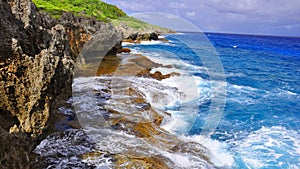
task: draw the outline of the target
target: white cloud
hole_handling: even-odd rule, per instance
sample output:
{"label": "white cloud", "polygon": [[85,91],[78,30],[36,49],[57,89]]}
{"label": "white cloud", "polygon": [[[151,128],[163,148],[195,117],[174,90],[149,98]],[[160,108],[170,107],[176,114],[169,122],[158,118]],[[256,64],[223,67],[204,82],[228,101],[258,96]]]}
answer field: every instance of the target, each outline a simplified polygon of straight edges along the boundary
{"label": "white cloud", "polygon": [[210,31],[244,33],[272,34],[272,32],[276,26],[276,31],[273,33],[286,35],[287,34],[295,34],[300,36],[300,31],[296,32],[296,28],[300,26],[289,28],[281,25],[300,25],[300,0],[210,0],[206,1],[192,0],[142,0],[144,1],[136,0],[103,0],[109,3],[116,5],[128,13],[145,12],[159,12],[168,13],[182,17],[191,21],[196,25],[203,30]]}
{"label": "white cloud", "polygon": [[187,9],[188,7],[186,3],[182,2],[171,2],[169,5],[170,8],[179,9]]}
{"label": "white cloud", "polygon": [[192,17],[196,16],[196,12],[186,12],[186,14],[188,17]]}
{"label": "white cloud", "polygon": [[290,30],[291,28],[292,30],[292,26],[290,25],[285,25],[285,28]]}

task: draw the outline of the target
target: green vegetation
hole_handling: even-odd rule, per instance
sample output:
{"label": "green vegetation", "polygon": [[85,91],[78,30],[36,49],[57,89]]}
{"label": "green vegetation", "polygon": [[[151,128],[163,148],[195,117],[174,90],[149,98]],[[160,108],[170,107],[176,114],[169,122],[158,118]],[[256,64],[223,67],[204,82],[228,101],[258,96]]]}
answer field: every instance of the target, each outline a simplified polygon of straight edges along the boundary
{"label": "green vegetation", "polygon": [[77,16],[94,17],[98,19],[99,20],[108,22],[111,19],[117,19],[117,18],[126,16],[126,14],[121,10],[115,6],[113,5],[108,4],[99,0],[33,0],[37,7],[42,10],[48,13],[54,17],[59,18],[63,12],[70,12]]}
{"label": "green vegetation", "polygon": [[125,23],[133,29],[140,30],[154,30],[152,29],[169,30],[167,29],[161,28],[157,26],[153,25],[147,23],[126,15],[122,10],[115,6],[101,1],[102,0],[33,0],[37,7],[39,9],[50,14],[53,18],[60,18],[63,12],[68,12],[72,13],[76,16],[93,17],[101,21],[108,22],[112,22],[112,24],[116,26],[121,23]]}
{"label": "green vegetation", "polygon": [[142,28],[142,27],[147,25],[148,23],[141,21],[133,17],[125,16],[127,17],[123,17],[112,21],[113,25],[117,26],[118,25],[123,22],[124,22],[129,26],[133,28],[138,29]]}
{"label": "green vegetation", "polygon": [[125,17],[121,17],[117,19],[112,20],[112,24],[115,26],[119,25],[121,23],[125,23],[130,27],[134,29],[141,30],[158,29],[163,30],[167,30],[165,31],[169,30],[168,28],[164,28],[154,25],[144,22],[133,17],[127,16],[123,16]]}

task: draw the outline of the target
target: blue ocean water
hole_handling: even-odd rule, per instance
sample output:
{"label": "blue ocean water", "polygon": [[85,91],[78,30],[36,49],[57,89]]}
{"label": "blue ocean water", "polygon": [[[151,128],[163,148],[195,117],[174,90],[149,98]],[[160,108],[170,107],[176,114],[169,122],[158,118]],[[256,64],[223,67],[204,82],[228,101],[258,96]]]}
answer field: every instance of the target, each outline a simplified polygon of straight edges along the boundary
{"label": "blue ocean water", "polygon": [[159,43],[135,45],[129,47],[151,58],[171,61],[175,67],[189,73],[193,77],[202,79],[202,83],[198,85],[200,91],[204,91],[199,96],[203,102],[195,101],[195,104],[199,104],[199,110],[198,115],[190,130],[184,135],[200,135],[211,105],[209,88],[210,88],[209,82],[217,79],[211,79],[206,66],[201,59],[202,56],[217,55],[223,65],[226,81],[226,102],[221,120],[216,129],[209,137],[227,145],[226,149],[234,158],[234,164],[229,168],[262,168],[266,169],[283,168],[300,168],[300,38],[292,37],[281,37],[225,34],[208,33],[204,34],[197,33],[167,34],[166,38],[171,41],[167,43]]}

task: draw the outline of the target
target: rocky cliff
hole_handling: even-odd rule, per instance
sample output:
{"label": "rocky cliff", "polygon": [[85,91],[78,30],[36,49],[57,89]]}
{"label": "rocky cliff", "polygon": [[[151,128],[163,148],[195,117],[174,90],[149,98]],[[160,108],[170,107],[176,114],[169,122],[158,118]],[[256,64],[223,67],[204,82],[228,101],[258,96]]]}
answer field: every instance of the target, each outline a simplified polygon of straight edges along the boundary
{"label": "rocky cliff", "polygon": [[[63,104],[67,98],[71,96],[72,91],[71,87],[72,83],[74,64],[81,49],[86,41],[90,39],[92,34],[98,30],[103,28],[104,23],[91,19],[75,17],[71,14],[63,14],[60,20],[53,19],[46,14],[39,12],[31,0],[0,0],[0,133],[1,137],[0,144],[0,168],[29,168],[30,157],[30,153],[35,146],[42,138],[53,130],[54,114],[58,107]],[[112,29],[109,25],[105,27]]]}

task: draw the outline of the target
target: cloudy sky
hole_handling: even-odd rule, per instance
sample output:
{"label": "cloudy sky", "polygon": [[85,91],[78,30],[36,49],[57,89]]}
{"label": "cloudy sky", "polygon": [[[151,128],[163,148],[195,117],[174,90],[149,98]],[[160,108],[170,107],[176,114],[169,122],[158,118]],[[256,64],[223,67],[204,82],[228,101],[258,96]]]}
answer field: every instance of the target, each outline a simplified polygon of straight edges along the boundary
{"label": "cloudy sky", "polygon": [[296,36],[300,37],[300,0],[170,0],[102,0],[108,3],[113,4],[117,6],[130,15],[137,13],[154,12],[160,12],[172,14],[187,20],[198,27],[201,30],[207,32],[222,32],[231,33],[254,34],[275,35],[292,36]]}

